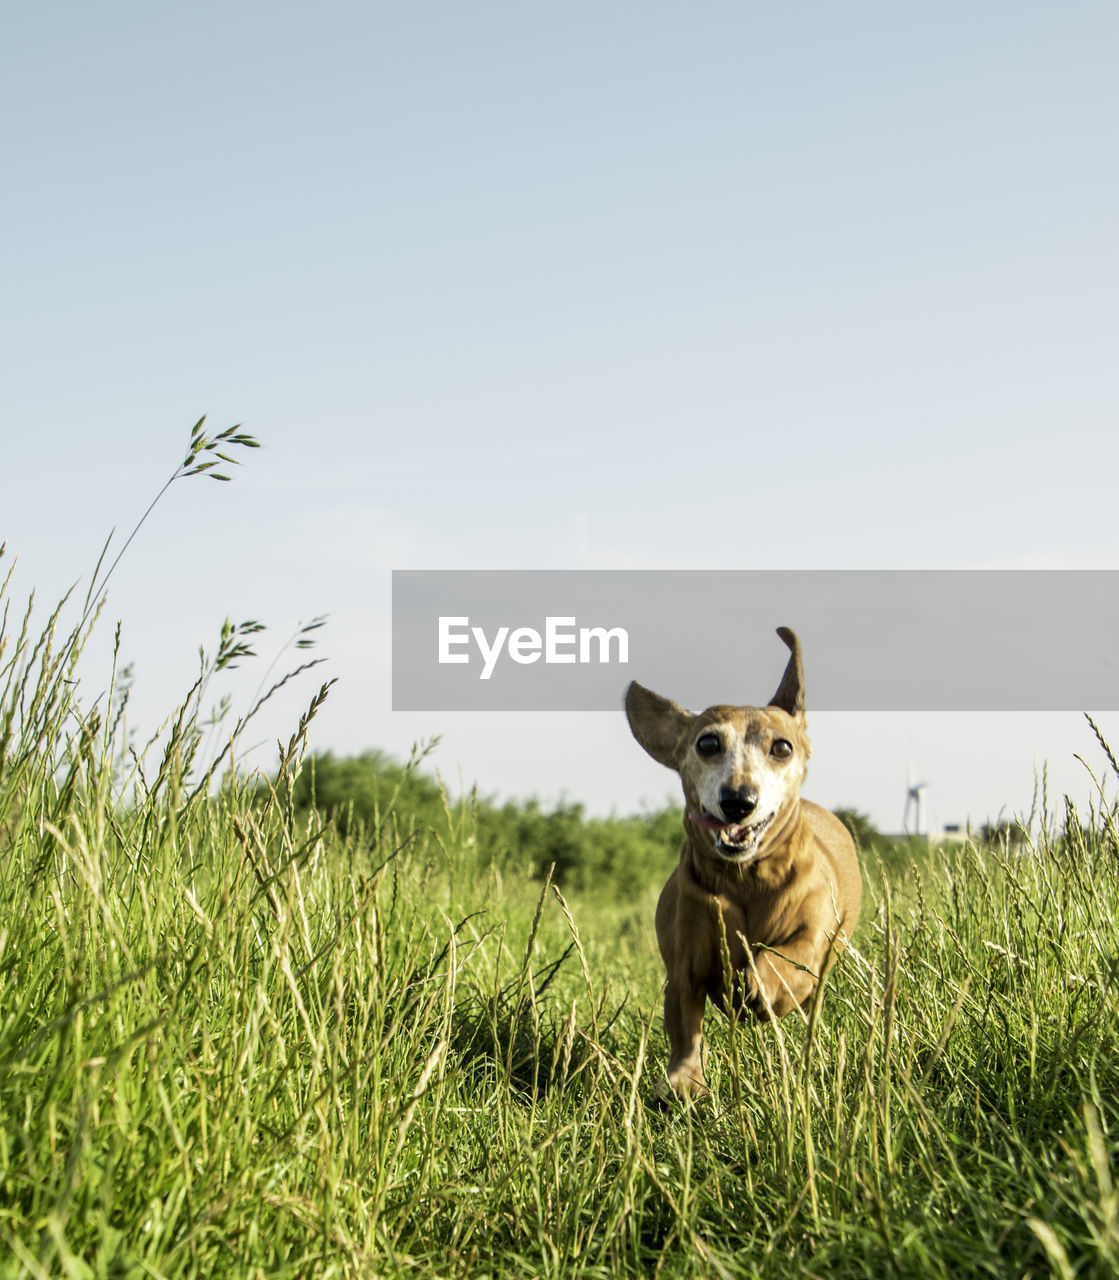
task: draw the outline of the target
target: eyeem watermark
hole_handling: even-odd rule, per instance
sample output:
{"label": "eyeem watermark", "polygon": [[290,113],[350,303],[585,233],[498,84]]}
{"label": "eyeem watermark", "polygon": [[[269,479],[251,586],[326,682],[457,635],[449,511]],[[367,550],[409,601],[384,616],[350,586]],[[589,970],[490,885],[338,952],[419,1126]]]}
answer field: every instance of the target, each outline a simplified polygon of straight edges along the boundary
{"label": "eyeem watermark", "polygon": [[777,687],[789,654],[773,632],[780,625],[796,630],[804,653],[808,711],[1119,711],[1119,570],[964,571],[659,571],[397,570],[392,575],[392,706],[396,711],[601,711],[619,714],[626,686],[632,678],[694,711],[717,703],[754,704]]}
{"label": "eyeem watermark", "polygon": [[443,664],[470,664],[475,647],[482,660],[478,679],[490,679],[504,651],[513,662],[527,666],[542,660],[547,664],[629,663],[629,638],[627,630],[621,627],[584,626],[576,628],[575,616],[546,616],[543,634],[533,627],[500,625],[488,636],[485,627],[470,624],[469,616],[440,616],[438,620],[438,663]]}

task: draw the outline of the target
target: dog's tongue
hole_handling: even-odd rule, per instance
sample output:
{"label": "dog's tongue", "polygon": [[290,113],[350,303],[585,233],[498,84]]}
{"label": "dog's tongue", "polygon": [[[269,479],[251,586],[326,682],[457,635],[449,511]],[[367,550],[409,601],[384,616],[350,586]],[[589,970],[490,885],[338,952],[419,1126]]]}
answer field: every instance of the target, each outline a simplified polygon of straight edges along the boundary
{"label": "dog's tongue", "polygon": [[721,821],[703,811],[694,811],[689,814],[689,819],[697,825],[706,829],[718,831],[734,824],[727,822]]}

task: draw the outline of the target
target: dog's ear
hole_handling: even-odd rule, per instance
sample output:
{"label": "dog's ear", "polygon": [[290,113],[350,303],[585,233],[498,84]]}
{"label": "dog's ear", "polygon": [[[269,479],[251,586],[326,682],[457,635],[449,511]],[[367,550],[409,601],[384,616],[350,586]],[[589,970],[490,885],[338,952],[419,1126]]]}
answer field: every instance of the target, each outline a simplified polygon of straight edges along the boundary
{"label": "dog's ear", "polygon": [[782,626],[777,629],[777,633],[791,651],[787,666],[777,691],[770,700],[769,705],[783,710],[793,717],[803,717],[805,713],[804,684],[803,666],[800,643],[796,634],[789,628]]}
{"label": "dog's ear", "polygon": [[678,768],[677,747],[682,736],[694,717],[675,703],[642,686],[634,680],[628,687],[625,700],[626,715],[633,735],[650,756],[659,763],[674,770]]}

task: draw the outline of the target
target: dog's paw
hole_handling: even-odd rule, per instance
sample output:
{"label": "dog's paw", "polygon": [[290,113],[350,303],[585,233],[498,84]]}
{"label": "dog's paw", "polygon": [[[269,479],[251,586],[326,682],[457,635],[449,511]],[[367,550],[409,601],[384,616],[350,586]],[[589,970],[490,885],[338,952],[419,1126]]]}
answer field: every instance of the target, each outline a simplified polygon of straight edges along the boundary
{"label": "dog's paw", "polygon": [[778,1006],[779,1002],[774,992],[765,990],[751,975],[745,975],[736,991],[736,1009],[741,1014],[748,1014],[761,1021],[771,1021],[774,1015],[781,1016]]}
{"label": "dog's paw", "polygon": [[683,1067],[669,1073],[658,1082],[657,1089],[658,1098],[665,1102],[674,1102],[680,1100],[687,1102],[697,1100],[708,1092],[701,1070]]}
{"label": "dog's paw", "polygon": [[751,984],[750,990],[744,995],[740,1005],[743,1011],[762,1021],[767,1021],[771,1019],[771,1005],[767,1003],[766,996],[762,989]]}

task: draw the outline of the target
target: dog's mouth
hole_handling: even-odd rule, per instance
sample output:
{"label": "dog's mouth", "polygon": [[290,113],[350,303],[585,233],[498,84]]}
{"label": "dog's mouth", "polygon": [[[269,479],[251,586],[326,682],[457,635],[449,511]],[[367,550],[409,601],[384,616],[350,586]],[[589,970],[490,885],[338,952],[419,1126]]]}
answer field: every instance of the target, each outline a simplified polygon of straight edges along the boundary
{"label": "dog's mouth", "polygon": [[732,823],[716,818],[704,809],[689,814],[690,820],[699,826],[715,833],[715,850],[723,857],[731,861],[742,861],[756,854],[763,836],[771,824],[775,815],[771,814],[753,823]]}

